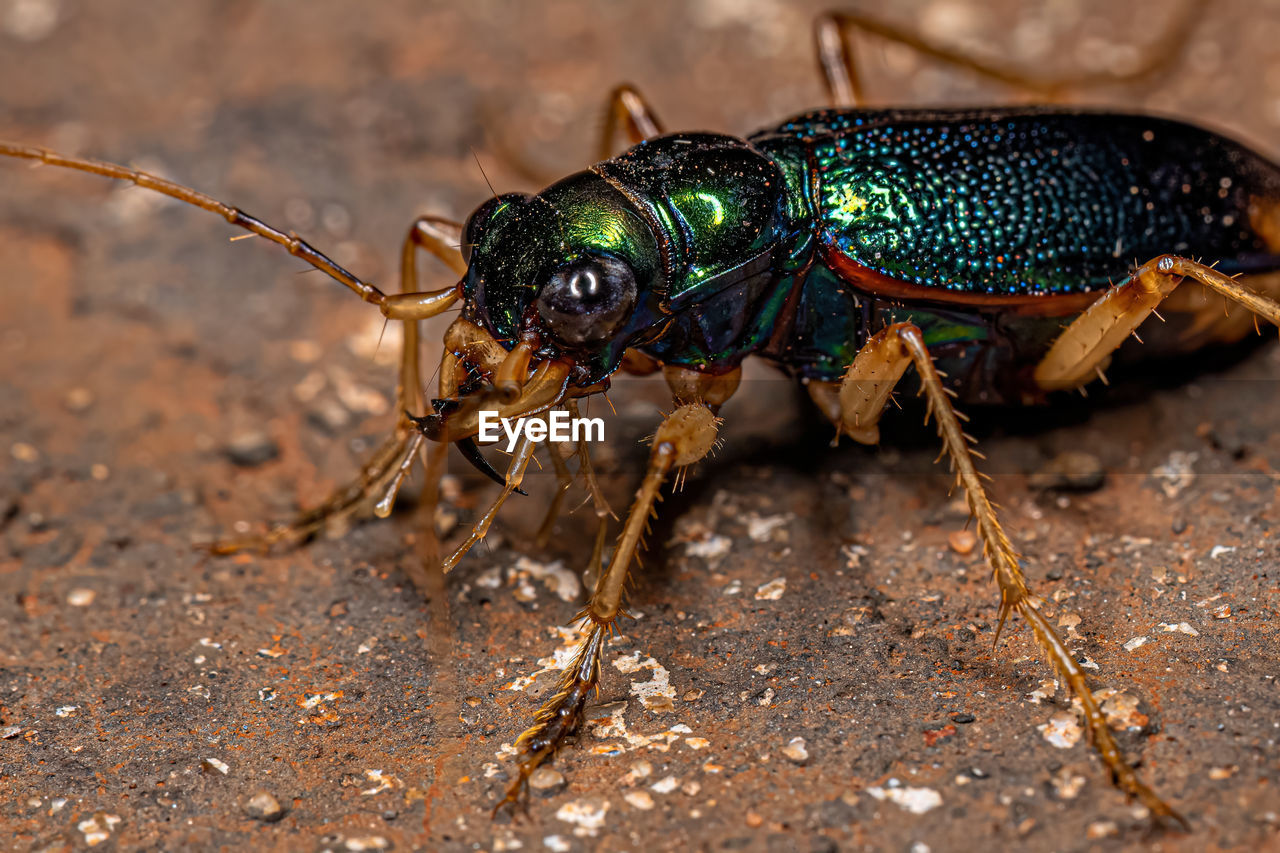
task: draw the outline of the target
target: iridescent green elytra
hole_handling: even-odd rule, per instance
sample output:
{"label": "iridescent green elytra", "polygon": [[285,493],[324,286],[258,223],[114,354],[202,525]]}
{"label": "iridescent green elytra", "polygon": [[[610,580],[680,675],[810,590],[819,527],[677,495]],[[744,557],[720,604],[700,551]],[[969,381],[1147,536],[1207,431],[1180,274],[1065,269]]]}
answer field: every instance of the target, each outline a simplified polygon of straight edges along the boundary
{"label": "iridescent green elytra", "polygon": [[[678,134],[650,140],[532,196],[502,195],[476,212],[468,227],[471,267],[466,283],[467,312],[501,340],[515,340],[527,328],[543,331],[543,356],[573,350],[577,385],[601,381],[617,367],[625,348],[634,346],[664,362],[715,372],[731,369],[749,354],[760,355],[805,378],[836,380],[871,333],[889,323],[910,319],[924,330],[940,364],[966,399],[1020,400],[1028,395],[1023,368],[1041,357],[1059,330],[1090,298],[1125,277],[1132,261],[1170,252],[1212,259],[1227,273],[1280,269],[1266,230],[1272,206],[1280,197],[1280,168],[1232,140],[1185,123],[1155,117],[1036,109],[975,110],[820,111],[801,116],[744,140],[712,134]],[[539,289],[564,264],[594,255],[622,260],[635,274],[636,295],[628,315],[598,340],[566,347],[534,307]]]}

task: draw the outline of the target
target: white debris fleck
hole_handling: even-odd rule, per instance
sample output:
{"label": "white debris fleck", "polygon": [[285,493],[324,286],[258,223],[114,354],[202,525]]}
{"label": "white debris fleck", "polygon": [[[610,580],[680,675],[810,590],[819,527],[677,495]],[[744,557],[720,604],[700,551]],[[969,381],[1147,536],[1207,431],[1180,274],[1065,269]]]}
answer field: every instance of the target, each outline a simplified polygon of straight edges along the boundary
{"label": "white debris fleck", "polygon": [[781,750],[783,756],[794,763],[801,764],[808,760],[809,756],[805,739],[798,736],[790,739],[787,744]]}
{"label": "white debris fleck", "polygon": [[97,594],[94,590],[86,588],[74,588],[68,594],[66,600],[69,605],[77,607],[89,607],[94,601]]}
{"label": "white debris fleck", "polygon": [[784,577],[777,577],[759,586],[756,590],[754,597],[757,600],[776,600],[780,599],[786,590],[787,582]]}
{"label": "white debris fleck", "polygon": [[742,590],[742,585],[740,580],[734,579],[722,589],[722,595],[729,596],[739,594]]}
{"label": "white debris fleck", "polygon": [[699,750],[704,749],[710,746],[710,742],[706,739],[701,737],[690,737],[684,739],[687,746],[694,750]]}
{"label": "white debris fleck", "polygon": [[1076,798],[1086,783],[1086,778],[1082,775],[1071,772],[1068,768],[1063,767],[1051,777],[1056,796],[1062,800],[1068,800]]}
{"label": "white debris fleck", "polygon": [[1199,636],[1199,632],[1187,622],[1182,622],[1178,623],[1160,623],[1160,628],[1167,632],[1176,632],[1186,634],[1192,636]]}
{"label": "white debris fleck", "polygon": [[1192,452],[1174,451],[1163,465],[1159,466],[1152,470],[1151,475],[1161,481],[1160,486],[1167,498],[1175,498],[1194,481],[1195,477],[1193,467],[1198,458],[1198,453]]}
{"label": "white debris fleck", "polygon": [[77,823],[77,829],[84,835],[85,843],[89,846],[95,846],[109,839],[112,832],[123,820],[117,815],[98,812],[91,818]]}
{"label": "white debris fleck", "polygon": [[203,637],[198,640],[198,642],[201,646],[214,649],[221,650],[223,646],[220,642],[215,642],[209,637]]}
{"label": "white debris fleck", "polygon": [[330,701],[334,701],[341,697],[336,693],[330,692],[319,694],[306,694],[298,704],[302,708],[306,710],[314,709],[322,703]]}
{"label": "white debris fleck", "polygon": [[942,804],[942,799],[938,791],[928,788],[902,787],[871,787],[866,792],[877,800],[892,802],[905,810],[915,814],[924,814]]}
{"label": "white debris fleck", "polygon": [[371,636],[357,648],[357,654],[368,654],[377,646],[379,639],[375,636]]}
{"label": "white debris fleck", "polygon": [[56,717],[65,718],[75,716],[79,706],[71,705],[59,706],[55,711]]}
{"label": "white debris fleck", "polygon": [[669,793],[674,790],[679,786],[679,780],[673,776],[667,776],[651,785],[650,789],[658,793],[663,794]]}
{"label": "white debris fleck", "polygon": [[368,781],[373,783],[373,787],[361,791],[362,796],[372,796],[403,785],[400,779],[379,769],[366,769],[365,776]]}
{"label": "white debris fleck", "polygon": [[674,711],[675,688],[669,684],[669,671],[650,656],[641,659],[641,653],[637,651],[629,655],[621,656],[613,661],[613,666],[626,675],[644,669],[652,670],[652,678],[645,682],[632,682],[630,691],[632,695],[638,696],[647,710],[657,712]]}
{"label": "white debris fleck", "polygon": [[640,780],[648,777],[652,772],[652,764],[646,760],[638,760],[632,764],[630,769],[627,774],[623,777],[622,784],[627,785],[634,785]]}
{"label": "white debris fleck", "polygon": [[1042,680],[1037,688],[1029,693],[1027,698],[1031,701],[1035,703],[1052,699],[1056,694],[1058,687],[1058,682],[1055,680]]}
{"label": "white debris fleck", "polygon": [[13,725],[0,728],[0,739],[12,739],[21,733],[22,729],[20,726]]}
{"label": "white debris fleck", "polygon": [[518,850],[523,849],[524,845],[522,841],[516,837],[510,830],[505,830],[494,838],[494,844],[493,849],[494,853],[506,853],[506,851]]}
{"label": "white debris fleck", "polygon": [[543,838],[543,844],[546,849],[552,853],[569,853],[572,848],[568,840],[557,834],[547,836]]}
{"label": "white debris fleck", "polygon": [[753,513],[747,518],[748,534],[749,538],[756,542],[765,542],[772,538],[773,532],[789,523],[794,516],[790,513],[761,517]]}
{"label": "white debris fleck", "polygon": [[1232,553],[1237,550],[1237,546],[1230,546],[1216,545],[1210,550],[1210,559],[1217,559],[1224,555]]}
{"label": "white debris fleck", "polygon": [[610,805],[607,800],[597,797],[590,797],[585,799],[571,801],[560,807],[555,816],[561,821],[576,825],[572,833],[580,837],[596,836],[603,825]]}
{"label": "white debris fleck", "polygon": [[1058,711],[1051,716],[1048,722],[1037,727],[1045,739],[1055,747],[1066,749],[1073,747],[1078,743],[1083,733],[1082,729],[1075,715],[1068,711]]}
{"label": "white debris fleck", "polygon": [[382,836],[376,836],[372,835],[348,838],[344,840],[343,845],[345,849],[354,853],[364,853],[364,851],[373,851],[390,849],[390,840]]}
{"label": "white debris fleck", "polygon": [[202,765],[205,769],[215,771],[221,775],[225,776],[229,774],[229,766],[218,758],[208,757],[202,760]]}
{"label": "white debris fleck", "polygon": [[567,568],[561,560],[544,564],[522,556],[517,559],[514,570],[517,574],[524,573],[544,583],[550,591],[564,601],[574,601],[580,596],[582,589],[581,582],[578,575]]}
{"label": "white debris fleck", "polygon": [[255,652],[258,656],[275,659],[282,656],[287,653],[276,645],[270,648],[260,648]]}
{"label": "white debris fleck", "polygon": [[1144,645],[1149,641],[1149,638],[1145,636],[1136,636],[1125,643],[1123,647],[1127,651],[1131,652]]}
{"label": "white debris fleck", "polygon": [[717,534],[711,534],[703,538],[685,543],[686,554],[690,556],[701,557],[713,562],[718,560],[729,552],[732,542],[728,537]]}
{"label": "white debris fleck", "polygon": [[840,553],[845,559],[845,568],[850,569],[857,569],[861,564],[862,560],[869,552],[867,547],[860,545],[845,545],[841,547]]}
{"label": "white debris fleck", "polygon": [[624,795],[624,800],[634,808],[644,811],[653,809],[655,804],[653,798],[647,791],[641,790],[628,791]]}

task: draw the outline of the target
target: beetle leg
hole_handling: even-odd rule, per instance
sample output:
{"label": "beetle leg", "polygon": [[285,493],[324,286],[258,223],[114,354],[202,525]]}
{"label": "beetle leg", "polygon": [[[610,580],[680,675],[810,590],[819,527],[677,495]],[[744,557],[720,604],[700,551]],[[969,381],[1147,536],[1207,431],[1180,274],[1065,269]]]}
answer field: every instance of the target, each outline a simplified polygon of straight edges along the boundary
{"label": "beetle leg", "polygon": [[831,105],[837,107],[866,106],[866,100],[849,36],[855,30],[907,47],[928,57],[1039,96],[1041,100],[1059,101],[1067,90],[1139,82],[1157,75],[1173,65],[1179,58],[1191,34],[1201,19],[1208,0],[1188,0],[1163,34],[1147,47],[1143,59],[1130,70],[1119,72],[1105,71],[1058,77],[1038,77],[1026,72],[977,59],[960,50],[940,46],[923,38],[906,28],[900,28],[855,11],[829,11],[816,18],[813,31],[817,57]]}
{"label": "beetle leg", "polygon": [[512,452],[512,458],[508,468],[503,489],[493,501],[488,509],[473,526],[468,538],[443,562],[442,567],[444,572],[451,571],[468,551],[486,536],[489,528],[508,497],[519,488],[526,468],[533,455],[535,443],[526,436],[522,437]]}
{"label": "beetle leg", "polygon": [[963,487],[984,546],[983,552],[1000,590],[1001,600],[996,640],[1010,613],[1016,611],[1029,623],[1036,641],[1081,703],[1091,741],[1119,788],[1142,802],[1154,815],[1171,818],[1186,826],[1185,820],[1142,783],[1123,757],[1074,657],[1032,600],[1020,564],[1020,557],[1000,524],[974,464],[970,437],[963,432],[956,411],[928,352],[920,329],[909,322],[887,327],[866,342],[846,374],[840,391],[841,417],[838,428],[860,442],[873,443],[878,440],[877,422],[889,393],[908,367],[914,365],[927,403],[927,417],[932,416],[958,482]]}
{"label": "beetle leg", "polygon": [[[264,550],[280,542],[298,543],[327,526],[348,518],[376,501],[375,515],[386,517],[419,449],[418,432],[409,420],[409,415],[423,413],[424,404],[421,374],[420,319],[415,316],[403,320],[404,331],[397,395],[398,422],[393,433],[364,464],[355,479],[337,489],[320,505],[299,514],[289,522],[274,525],[263,535],[217,541],[210,549],[217,554],[227,554],[246,549]],[[403,242],[401,258],[401,288],[406,292],[388,298],[407,308],[413,298],[433,298],[431,293],[414,293],[418,278],[417,253],[419,249],[427,251],[458,273],[466,268],[457,249],[462,231],[461,225],[439,217],[423,216],[415,220]],[[429,541],[434,535],[433,500],[424,504]]]}
{"label": "beetle leg", "polygon": [[604,645],[624,611],[622,606],[629,570],[659,499],[661,487],[673,470],[693,464],[705,456],[715,445],[719,421],[705,403],[695,402],[679,406],[660,424],[654,436],[648,466],[609,561],[607,570],[600,574],[589,602],[579,615],[588,631],[563,673],[555,694],[538,712],[533,726],[526,730],[515,743],[522,756],[517,777],[493,811],[518,802],[530,775],[580,726],[588,702],[598,686]]}
{"label": "beetle leg", "polygon": [[1075,388],[1089,380],[1120,345],[1182,282],[1189,278],[1276,325],[1280,325],[1280,303],[1247,289],[1234,279],[1202,264],[1177,256],[1163,255],[1139,267],[1126,282],[1109,290],[1091,305],[1064,330],[1035,369],[1034,378],[1043,389],[1052,390]]}
{"label": "beetle leg", "polygon": [[568,467],[561,449],[563,447],[569,454],[576,453],[576,447],[572,444],[550,441],[545,444],[557,478],[557,489],[535,537],[535,545],[540,549],[545,548],[549,542],[562,508],[564,499],[573,484],[573,476]]}
{"label": "beetle leg", "polygon": [[599,161],[607,160],[615,154],[614,143],[620,127],[624,128],[629,146],[663,134],[664,128],[653,109],[640,92],[633,85],[623,83],[614,88],[608,98],[601,137],[597,153]]}

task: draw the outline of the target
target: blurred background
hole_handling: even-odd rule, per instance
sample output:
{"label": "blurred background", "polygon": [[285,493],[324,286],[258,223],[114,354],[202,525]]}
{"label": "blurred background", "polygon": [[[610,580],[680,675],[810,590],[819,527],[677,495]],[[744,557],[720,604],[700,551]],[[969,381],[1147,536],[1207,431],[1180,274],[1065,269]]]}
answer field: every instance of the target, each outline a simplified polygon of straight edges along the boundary
{"label": "blurred background", "polygon": [[[557,558],[575,574],[591,551],[585,513],[566,518],[549,553],[529,548],[547,490],[510,509],[490,541],[450,581],[447,613],[426,607],[407,580],[415,533],[411,514],[277,557],[207,561],[191,543],[312,504],[350,473],[392,423],[395,335],[367,305],[260,241],[237,242],[217,218],[108,181],[0,162],[0,732],[0,813],[30,850],[89,844],[97,832],[122,848],[231,845],[466,849],[776,848],[971,849],[978,837],[1040,850],[1108,843],[1145,850],[1144,826],[1083,747],[1059,750],[1036,729],[1069,706],[1042,696],[1048,673],[1022,629],[990,655],[995,599],[977,554],[950,541],[964,525],[928,446],[818,454],[802,407],[782,382],[728,409],[730,446],[671,501],[634,603],[642,618],[614,653],[656,663],[632,677],[609,665],[602,702],[621,708],[632,736],[587,734],[554,765],[563,777],[533,799],[534,823],[491,825],[486,814],[510,764],[502,754],[536,706],[537,688],[504,690],[565,642],[555,631],[577,608],[542,581]],[[827,1],[339,3],[335,2],[0,0],[0,137],[139,166],[188,184],[306,237],[364,278],[393,287],[400,239],[419,212],[464,217],[494,190],[529,190],[591,162],[609,89],[626,80],[643,90],[669,129],[749,133],[824,102],[809,27]],[[1277,460],[1274,347],[1216,375],[1044,431],[990,429],[983,445],[1037,588],[1058,605],[1098,685],[1129,689],[1138,715],[1122,743],[1156,787],[1193,817],[1191,848],[1256,846],[1276,840],[1275,685],[1275,581],[1267,579]],[[1044,74],[1129,70],[1187,5],[1173,2],[902,0],[883,10],[853,6],[974,57]],[[1184,116],[1280,156],[1280,2],[1222,0],[1202,5],[1194,35],[1168,72],[1146,83],[1069,92],[1069,101]],[[853,41],[873,105],[1010,103],[1029,96],[867,36]],[[619,382],[619,428],[605,453],[626,472],[663,401],[659,388]],[[1030,478],[1080,448],[1109,474],[1104,489],[1069,495],[1035,489]],[[678,699],[666,714],[644,707],[625,683],[661,669]],[[890,779],[938,792],[943,806],[917,814],[883,800]],[[465,525],[489,491],[469,473],[454,484],[454,525]],[[246,802],[266,791],[286,814],[278,824],[256,820]],[[610,485],[619,506],[634,486],[624,475]],[[638,743],[674,730],[668,752]],[[429,287],[448,281],[428,262]]]}

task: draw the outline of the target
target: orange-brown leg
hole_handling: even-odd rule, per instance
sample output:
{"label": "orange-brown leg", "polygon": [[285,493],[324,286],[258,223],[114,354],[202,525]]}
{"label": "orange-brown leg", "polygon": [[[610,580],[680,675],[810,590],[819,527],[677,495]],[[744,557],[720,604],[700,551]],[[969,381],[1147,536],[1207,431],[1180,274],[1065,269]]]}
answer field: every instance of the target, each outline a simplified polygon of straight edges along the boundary
{"label": "orange-brown leg", "polygon": [[1164,300],[1183,282],[1190,279],[1276,325],[1280,325],[1280,303],[1269,297],[1253,292],[1235,280],[1209,267],[1182,257],[1164,255],[1142,265],[1123,283],[1106,292],[1065,329],[1036,368],[1034,376],[1039,385],[1046,390],[1067,389],[1081,386],[1099,374],[1111,355]]}
{"label": "orange-brown leg", "polygon": [[665,132],[655,112],[638,90],[630,84],[621,84],[611,92],[607,104],[601,139],[597,151],[598,159],[604,161],[615,154],[614,146],[619,129],[624,130],[629,145],[635,145],[644,140],[658,136]]}
{"label": "orange-brown leg", "polygon": [[[404,332],[396,404],[398,419],[393,434],[367,459],[354,479],[335,490],[318,506],[303,512],[288,522],[274,525],[262,535],[221,540],[212,546],[213,553],[226,554],[247,549],[266,549],[278,543],[299,543],[329,525],[345,523],[351,517],[369,509],[380,518],[389,515],[399,489],[405,480],[414,459],[422,450],[422,437],[407,416],[423,414],[425,406],[421,371],[420,318],[403,319]],[[420,297],[425,295],[413,292],[418,280],[417,251],[425,250],[448,266],[457,275],[465,274],[466,267],[457,248],[461,238],[461,225],[439,217],[423,216],[414,221],[403,243],[401,261],[401,297]],[[434,502],[425,507],[430,525]],[[409,306],[409,300],[400,299],[399,305]]]}
{"label": "orange-brown leg", "polygon": [[970,437],[965,434],[919,329],[908,322],[888,327],[872,337],[859,352],[844,379],[839,392],[840,415],[837,428],[860,442],[873,443],[878,440],[878,421],[890,391],[909,366],[915,367],[927,405],[928,416],[933,418],[959,484],[963,487],[984,546],[984,554],[1002,596],[996,640],[1009,614],[1016,611],[1029,623],[1037,643],[1082,704],[1086,726],[1093,744],[1118,787],[1139,800],[1156,816],[1171,818],[1185,825],[1185,820],[1139,780],[1119,750],[1078,663],[1031,598],[1020,564],[1020,557],[1001,526],[974,464]]}
{"label": "orange-brown leg", "polygon": [[534,724],[521,735],[516,744],[521,756],[517,776],[494,811],[517,803],[532,772],[552,756],[581,723],[588,702],[597,689],[604,646],[623,610],[623,599],[629,571],[660,495],[660,490],[672,471],[693,464],[705,456],[715,444],[719,421],[705,402],[693,402],[677,407],[659,426],[653,439],[648,466],[605,571],[600,574],[589,602],[580,615],[589,631],[560,679],[556,693],[537,713]]}
{"label": "orange-brown leg", "polygon": [[957,50],[933,43],[905,28],[901,28],[856,11],[830,11],[819,16],[813,25],[816,53],[831,105],[839,107],[867,106],[867,102],[849,34],[860,32],[908,47],[925,56],[1001,83],[1036,94],[1043,100],[1058,101],[1066,91],[1105,85],[1138,82],[1154,76],[1175,64],[1207,5],[1207,0],[1188,0],[1161,36],[1146,48],[1144,58],[1133,69],[1119,73],[1110,71],[1059,77],[1042,77],[1010,67],[977,59]]}

